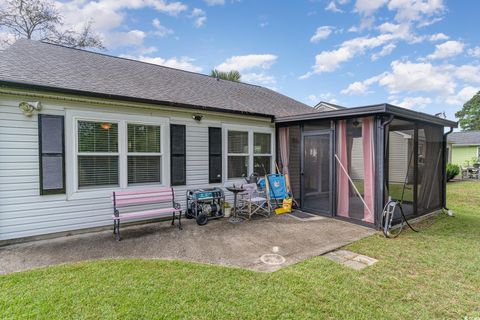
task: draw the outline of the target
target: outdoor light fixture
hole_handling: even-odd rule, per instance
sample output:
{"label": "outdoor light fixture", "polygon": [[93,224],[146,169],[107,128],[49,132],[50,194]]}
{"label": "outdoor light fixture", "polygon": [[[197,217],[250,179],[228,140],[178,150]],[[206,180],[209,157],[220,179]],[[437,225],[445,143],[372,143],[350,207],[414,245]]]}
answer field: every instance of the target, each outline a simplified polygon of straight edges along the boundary
{"label": "outdoor light fixture", "polygon": [[42,106],[40,102],[38,101],[36,102],[20,102],[19,107],[19,108],[25,116],[29,117],[33,115],[34,111],[40,111],[42,110]]}
{"label": "outdoor light fixture", "polygon": [[196,114],[192,115],[192,118],[196,121],[200,122],[203,118],[203,115],[199,114]]}
{"label": "outdoor light fixture", "polygon": [[101,124],[101,128],[105,130],[109,130],[111,128],[112,124],[107,122]]}

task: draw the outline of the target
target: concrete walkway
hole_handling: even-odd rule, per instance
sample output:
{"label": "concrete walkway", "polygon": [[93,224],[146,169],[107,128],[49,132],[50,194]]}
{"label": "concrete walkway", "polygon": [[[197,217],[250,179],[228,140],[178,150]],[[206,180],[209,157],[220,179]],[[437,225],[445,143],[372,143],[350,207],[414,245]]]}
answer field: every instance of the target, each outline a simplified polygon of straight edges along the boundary
{"label": "concrete walkway", "polygon": [[266,218],[260,217],[250,221],[245,221],[238,224],[231,224],[225,219],[211,221],[205,226],[199,226],[192,220],[183,220],[183,230],[171,226],[168,222],[154,223],[122,228],[122,241],[116,242],[111,231],[104,231],[0,247],[0,274],[64,263],[96,259],[119,258],[144,258],[177,259],[189,261],[238,267],[259,271],[274,271],[313,256],[320,255],[372,234],[374,230],[353,224],[329,218],[316,218],[303,220],[287,215]]}

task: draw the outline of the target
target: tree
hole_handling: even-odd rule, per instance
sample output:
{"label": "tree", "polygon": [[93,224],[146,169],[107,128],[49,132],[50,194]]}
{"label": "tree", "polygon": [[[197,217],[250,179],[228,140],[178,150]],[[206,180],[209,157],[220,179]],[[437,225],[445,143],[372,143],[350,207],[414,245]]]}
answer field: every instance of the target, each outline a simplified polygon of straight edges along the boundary
{"label": "tree", "polygon": [[54,3],[49,0],[7,0],[4,4],[0,6],[0,31],[4,30],[13,35],[15,40],[23,38],[43,41],[62,45],[74,48],[85,48],[89,47],[94,48],[104,49],[102,42],[92,31],[92,21],[87,22],[80,31],[72,30],[64,27],[62,16],[56,9]]}
{"label": "tree", "polygon": [[228,72],[222,71],[216,70],[218,69],[213,69],[211,72],[211,76],[216,78],[219,79],[234,81],[239,82],[241,78],[241,74],[237,71],[236,70],[232,70]]}
{"label": "tree", "polygon": [[459,118],[459,125],[463,131],[480,130],[480,90],[467,102],[464,104],[462,109],[455,114],[456,117]]}

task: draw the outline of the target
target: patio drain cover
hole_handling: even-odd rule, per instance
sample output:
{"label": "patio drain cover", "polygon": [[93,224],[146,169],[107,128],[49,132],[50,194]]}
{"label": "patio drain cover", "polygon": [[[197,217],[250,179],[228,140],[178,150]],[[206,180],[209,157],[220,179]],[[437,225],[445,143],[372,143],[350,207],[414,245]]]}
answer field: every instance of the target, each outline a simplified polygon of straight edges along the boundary
{"label": "patio drain cover", "polygon": [[285,257],[282,256],[278,254],[265,254],[261,256],[260,259],[264,264],[271,265],[282,265],[286,261]]}

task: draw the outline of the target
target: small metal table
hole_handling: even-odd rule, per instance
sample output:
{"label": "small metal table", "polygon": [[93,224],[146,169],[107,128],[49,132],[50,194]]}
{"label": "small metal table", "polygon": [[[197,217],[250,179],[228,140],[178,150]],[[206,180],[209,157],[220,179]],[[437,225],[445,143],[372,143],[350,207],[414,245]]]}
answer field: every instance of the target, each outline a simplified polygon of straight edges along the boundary
{"label": "small metal table", "polygon": [[226,187],[226,189],[234,194],[234,200],[233,213],[232,217],[229,218],[229,222],[233,223],[237,223],[242,221],[242,220],[237,214],[237,197],[238,193],[246,191],[245,190],[244,188],[238,187],[232,186],[234,187]]}

